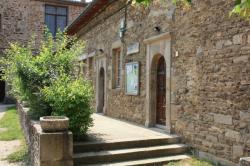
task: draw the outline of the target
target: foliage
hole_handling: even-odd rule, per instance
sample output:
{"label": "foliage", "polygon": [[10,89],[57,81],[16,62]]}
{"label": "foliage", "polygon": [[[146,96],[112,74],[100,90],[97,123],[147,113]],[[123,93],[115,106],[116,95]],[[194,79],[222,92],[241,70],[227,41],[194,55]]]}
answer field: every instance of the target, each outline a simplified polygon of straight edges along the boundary
{"label": "foliage", "polygon": [[177,162],[171,162],[166,165],[168,166],[213,166],[212,164],[206,161],[200,160],[193,158],[185,160],[184,160]]}
{"label": "foliage", "polygon": [[4,79],[12,86],[11,91],[14,96],[21,100],[26,100],[30,108],[30,112],[34,118],[38,118],[42,116],[48,116],[53,114],[62,115],[67,115],[70,119],[70,126],[75,135],[80,134],[84,134],[91,123],[90,115],[92,112],[90,105],[92,98],[92,89],[90,84],[78,78],[74,75],[74,68],[78,57],[84,49],[84,44],[82,41],[71,38],[61,32],[57,33],[56,39],[50,33],[46,32],[40,47],[36,49],[33,48],[37,48],[33,42],[29,42],[26,47],[19,44],[12,44],[5,58],[1,59],[1,63],[5,65],[4,72]]}
{"label": "foliage", "polygon": [[65,116],[69,117],[70,121],[69,128],[74,133],[74,138],[78,139],[79,138],[86,133],[87,129],[91,126],[92,122],[91,115],[93,111],[90,104],[93,97],[93,90],[91,85],[88,81],[81,79],[76,80],[72,81],[68,76],[65,75],[55,81],[52,86],[46,87],[41,91],[45,99],[45,101],[49,103],[53,111],[53,115],[60,116]]}
{"label": "foliage", "polygon": [[[18,98],[22,100],[26,100],[30,103],[32,111],[37,111],[34,114],[37,118],[44,115],[49,115],[51,111],[47,104],[41,99],[40,92],[41,89],[52,84],[54,79],[58,78],[63,73],[70,74],[72,68],[74,64],[74,59],[80,54],[83,49],[83,43],[74,39],[68,37],[62,33],[58,33],[56,39],[54,40],[51,34],[47,32],[45,35],[44,39],[41,43],[41,47],[37,50],[34,49],[35,47],[34,43],[31,41],[26,48],[21,45],[16,43],[15,44],[11,44],[10,49],[6,52],[7,54],[5,58],[0,61],[6,66],[4,69],[4,79],[11,85],[12,89],[12,94]],[[71,47],[67,49],[68,43],[74,43]]]}
{"label": "foliage", "polygon": [[234,15],[235,14],[247,19],[249,19],[250,17],[250,0],[237,0],[236,3],[236,5],[230,14],[230,15]]}
{"label": "foliage", "polygon": [[11,163],[16,162],[25,162],[23,161],[27,162],[28,158],[28,150],[27,145],[26,145],[24,140],[22,140],[22,143],[18,150],[12,153],[6,157],[6,160]]}
{"label": "foliage", "polygon": [[[244,18],[249,19],[250,17],[250,0],[235,0],[236,4],[232,11],[231,10],[230,15],[238,15]],[[172,2],[174,5],[178,5],[183,7],[184,8],[189,8],[192,2],[192,0],[172,0]],[[145,5],[149,5],[152,0],[134,0],[138,3],[144,4]]]}
{"label": "foliage", "polygon": [[[175,5],[180,5],[184,7],[189,7],[192,1],[193,0],[172,0],[172,3]],[[154,0],[135,0],[137,4],[138,3],[145,5],[148,5]]]}
{"label": "foliage", "polygon": [[0,120],[0,128],[6,129],[6,131],[4,131],[0,132],[0,140],[4,141],[8,141],[12,140],[21,139],[23,138],[23,133],[22,133],[16,109],[13,107],[9,107],[6,112],[2,118]]}

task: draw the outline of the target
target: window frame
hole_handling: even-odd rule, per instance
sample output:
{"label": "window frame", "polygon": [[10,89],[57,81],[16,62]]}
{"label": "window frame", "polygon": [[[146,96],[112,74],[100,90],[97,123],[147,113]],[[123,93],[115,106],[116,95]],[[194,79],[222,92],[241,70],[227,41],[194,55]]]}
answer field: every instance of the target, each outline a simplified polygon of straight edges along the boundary
{"label": "window frame", "polygon": [[[55,16],[55,30],[54,28],[55,32],[55,36],[58,28],[57,27],[57,16],[66,16],[66,24],[65,29],[68,25],[69,21],[69,8],[68,6],[64,6],[49,4],[45,4],[44,7],[44,22],[48,29],[48,27],[46,23],[46,17],[47,15],[54,16]],[[56,14],[50,14],[46,12],[46,7],[48,6],[55,7],[56,9]],[[57,14],[57,8],[65,8],[66,10],[66,15],[63,15]]]}
{"label": "window frame", "polygon": [[[112,83],[113,81],[113,89],[121,89],[122,85],[122,48],[120,47],[116,47],[118,48],[113,48],[112,51],[112,65],[113,71],[112,69],[113,78]],[[117,53],[119,50],[119,54]],[[119,60],[118,58],[119,55]]]}

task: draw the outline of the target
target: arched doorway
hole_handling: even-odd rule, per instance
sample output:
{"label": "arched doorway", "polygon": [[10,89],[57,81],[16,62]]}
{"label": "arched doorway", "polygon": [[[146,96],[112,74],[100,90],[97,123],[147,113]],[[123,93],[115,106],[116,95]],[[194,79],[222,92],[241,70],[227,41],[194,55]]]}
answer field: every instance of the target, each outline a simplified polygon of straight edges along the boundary
{"label": "arched doorway", "polygon": [[3,102],[5,97],[5,81],[1,80],[2,78],[2,74],[3,74],[1,70],[0,72],[0,102]]}
{"label": "arched doorway", "polygon": [[158,60],[157,66],[156,81],[156,124],[159,125],[166,125],[166,65],[165,60],[163,56],[161,56]]}
{"label": "arched doorway", "polygon": [[98,113],[102,113],[104,112],[105,98],[105,71],[103,67],[100,70],[99,74],[98,87],[98,104],[97,111]]}

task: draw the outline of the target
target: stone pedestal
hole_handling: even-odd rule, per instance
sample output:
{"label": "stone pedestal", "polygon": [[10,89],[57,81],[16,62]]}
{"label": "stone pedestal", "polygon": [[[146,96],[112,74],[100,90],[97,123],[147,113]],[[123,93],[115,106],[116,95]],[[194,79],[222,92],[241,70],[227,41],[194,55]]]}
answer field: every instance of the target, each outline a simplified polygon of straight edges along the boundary
{"label": "stone pedestal", "polygon": [[73,166],[73,137],[71,132],[66,132],[46,133],[42,133],[44,132],[40,133],[40,166]]}
{"label": "stone pedestal", "polygon": [[32,121],[28,115],[28,108],[24,108],[18,101],[17,105],[18,111],[20,118],[20,122],[22,126],[24,132],[30,155],[30,166],[73,166],[73,135],[71,131],[59,132],[47,133],[43,132],[40,124],[39,121]]}

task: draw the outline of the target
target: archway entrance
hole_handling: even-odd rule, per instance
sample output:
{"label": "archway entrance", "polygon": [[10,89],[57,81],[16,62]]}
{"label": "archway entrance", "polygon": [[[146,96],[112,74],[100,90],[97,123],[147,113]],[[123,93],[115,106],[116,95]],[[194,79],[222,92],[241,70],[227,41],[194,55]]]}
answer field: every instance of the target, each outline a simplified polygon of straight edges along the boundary
{"label": "archway entrance", "polygon": [[98,87],[98,104],[97,111],[98,113],[102,113],[104,112],[105,98],[105,71],[103,67],[100,70],[99,76]]}
{"label": "archway entrance", "polygon": [[146,117],[145,126],[150,127],[155,126],[161,128],[170,133],[174,131],[173,118],[174,118],[171,113],[172,109],[171,99],[172,83],[171,78],[172,80],[171,69],[171,38],[170,33],[164,33],[157,36],[154,36],[144,40],[147,45],[146,76]]}
{"label": "archway entrance", "polygon": [[159,125],[166,125],[166,65],[165,60],[163,56],[161,56],[158,61],[157,68],[157,74],[156,91],[156,124]]}
{"label": "archway entrance", "polygon": [[5,97],[5,81],[1,80],[2,78],[2,74],[3,74],[1,70],[0,72],[0,102],[3,102]]}

